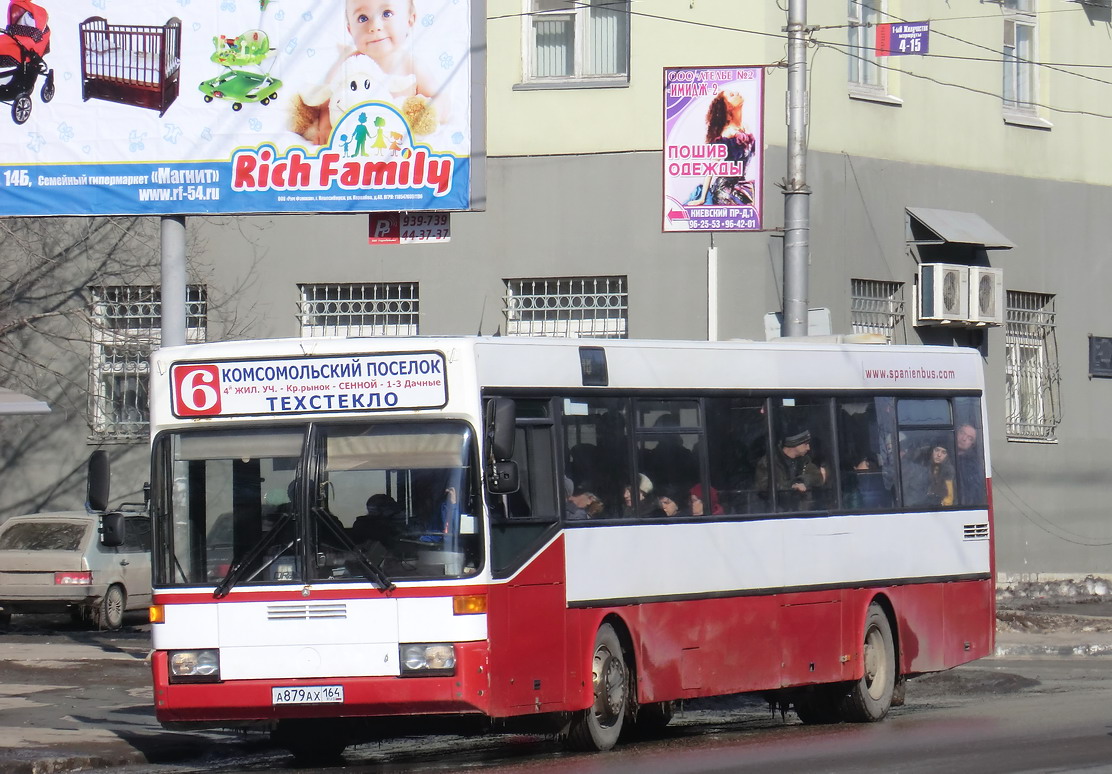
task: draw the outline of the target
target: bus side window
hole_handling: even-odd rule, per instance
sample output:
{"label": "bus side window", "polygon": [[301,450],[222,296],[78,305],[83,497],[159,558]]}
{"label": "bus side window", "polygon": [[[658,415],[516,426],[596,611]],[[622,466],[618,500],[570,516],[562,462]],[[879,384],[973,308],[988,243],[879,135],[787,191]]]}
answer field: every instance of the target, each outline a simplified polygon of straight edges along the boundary
{"label": "bus side window", "polygon": [[955,451],[954,460],[958,484],[957,504],[968,506],[983,506],[987,504],[986,474],[984,460],[983,434],[980,419],[981,415],[980,399],[975,397],[958,397],[953,400],[955,431]]}
{"label": "bus side window", "polygon": [[620,518],[627,514],[623,508],[624,488],[630,485],[632,475],[629,452],[628,399],[621,398],[575,397],[563,399],[561,420],[564,464],[564,474],[575,489],[590,492],[596,496],[598,504],[588,511],[591,519]]}
{"label": "bus side window", "polygon": [[636,401],[637,413],[637,457],[638,471],[648,477],[657,496],[671,494],[671,498],[678,498],[681,510],[686,508],[690,489],[701,482],[700,446],[702,439],[700,428],[699,405],[697,400],[662,400],[640,399]]}
{"label": "bus side window", "polygon": [[897,403],[901,492],[904,507],[912,509],[930,509],[955,505],[957,486],[954,458],[955,432],[951,403],[947,398],[900,398]]}
{"label": "bus side window", "polygon": [[895,505],[894,466],[894,419],[891,398],[855,398],[837,400],[839,458],[842,469],[841,482],[843,507],[849,510],[870,511],[889,509]]}
{"label": "bus side window", "polygon": [[835,454],[831,421],[831,400],[827,398],[780,398],[772,401],[772,414],[773,442],[772,457],[758,463],[758,481],[762,483],[770,479],[776,498],[776,510],[782,512],[822,510],[836,506],[838,472],[834,465]]}
{"label": "bus side window", "polygon": [[768,454],[768,431],[764,399],[754,398],[709,398],[705,400],[706,423],[706,436],[709,464],[710,485],[716,489],[725,514],[758,513],[767,510],[770,502],[767,491],[763,493],[757,490],[755,478],[758,461]]}

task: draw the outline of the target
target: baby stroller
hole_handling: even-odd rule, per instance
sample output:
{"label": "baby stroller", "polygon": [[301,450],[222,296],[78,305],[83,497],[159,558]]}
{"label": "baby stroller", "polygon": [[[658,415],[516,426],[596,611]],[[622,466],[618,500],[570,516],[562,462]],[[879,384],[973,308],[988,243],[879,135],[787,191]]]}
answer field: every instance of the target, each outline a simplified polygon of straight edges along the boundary
{"label": "baby stroller", "polygon": [[39,6],[26,0],[13,0],[9,5],[6,28],[0,33],[0,102],[12,104],[12,120],[18,125],[27,122],[32,108],[31,95],[40,74],[46,77],[40,92],[41,100],[47,104],[55,94],[54,71],[47,66],[43,58],[50,51],[50,31],[47,23],[48,17],[46,10]]}

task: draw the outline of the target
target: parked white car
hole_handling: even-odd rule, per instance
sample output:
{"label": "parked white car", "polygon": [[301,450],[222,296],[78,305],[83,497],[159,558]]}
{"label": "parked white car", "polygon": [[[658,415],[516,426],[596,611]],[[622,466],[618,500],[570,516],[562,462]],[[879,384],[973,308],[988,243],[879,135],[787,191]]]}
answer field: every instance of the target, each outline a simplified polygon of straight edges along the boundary
{"label": "parked white car", "polygon": [[119,629],[126,611],[144,609],[151,603],[150,520],[144,513],[124,513],[124,544],[118,547],[106,547],[100,542],[99,517],[80,510],[13,516],[0,525],[0,626],[9,625],[12,613],[52,613],[69,611],[74,620],[91,622],[103,629]]}

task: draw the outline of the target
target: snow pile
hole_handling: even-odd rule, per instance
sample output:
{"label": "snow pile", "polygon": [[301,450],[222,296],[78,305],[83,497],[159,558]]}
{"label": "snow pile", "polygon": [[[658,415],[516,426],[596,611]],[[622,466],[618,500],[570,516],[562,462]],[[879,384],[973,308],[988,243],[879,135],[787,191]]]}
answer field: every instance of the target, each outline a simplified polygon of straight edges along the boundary
{"label": "snow pile", "polygon": [[1073,579],[1038,581],[1021,581],[998,583],[996,597],[998,602],[1083,602],[1112,601],[1112,582],[1105,578],[1090,575],[1080,580]]}

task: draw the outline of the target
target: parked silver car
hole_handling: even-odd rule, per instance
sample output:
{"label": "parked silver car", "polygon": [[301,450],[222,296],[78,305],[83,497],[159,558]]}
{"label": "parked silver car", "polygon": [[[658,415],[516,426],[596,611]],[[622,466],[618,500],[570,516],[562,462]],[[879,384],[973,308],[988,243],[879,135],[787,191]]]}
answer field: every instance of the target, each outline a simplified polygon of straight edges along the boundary
{"label": "parked silver car", "polygon": [[12,613],[45,613],[69,611],[74,620],[94,623],[103,629],[118,629],[122,624],[125,611],[144,609],[151,603],[150,520],[144,513],[124,513],[124,543],[118,547],[105,547],[100,540],[99,517],[80,510],[13,516],[0,525],[0,625],[9,625]]}

